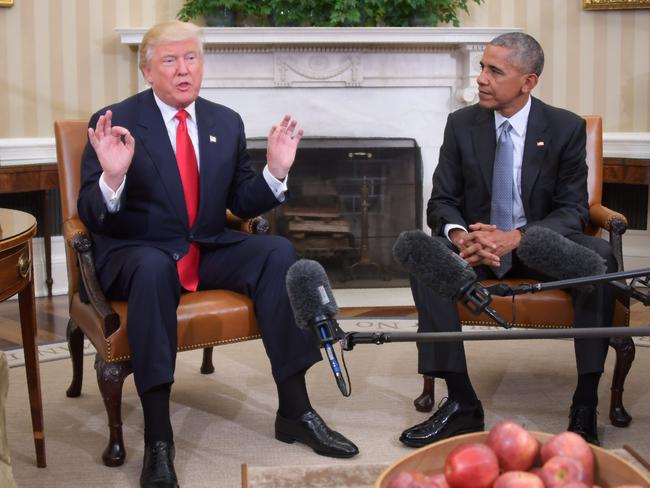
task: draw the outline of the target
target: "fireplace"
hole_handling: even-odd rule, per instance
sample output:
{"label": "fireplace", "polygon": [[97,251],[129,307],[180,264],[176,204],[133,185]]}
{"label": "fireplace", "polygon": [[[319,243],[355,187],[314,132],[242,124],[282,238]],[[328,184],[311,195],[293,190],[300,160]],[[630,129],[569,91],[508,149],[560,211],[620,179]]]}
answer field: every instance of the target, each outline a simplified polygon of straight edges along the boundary
{"label": "fireplace", "polygon": [[[422,193],[422,169],[420,149],[413,139],[359,138],[304,138],[301,142],[289,179],[290,200],[266,215],[271,225],[271,233],[286,237],[293,242],[300,257],[319,261],[327,271],[333,287],[339,288],[382,287],[407,286],[407,276],[392,259],[392,247],[398,235],[403,231],[421,227]],[[265,164],[266,140],[249,140],[249,149],[255,167],[260,172]]]}

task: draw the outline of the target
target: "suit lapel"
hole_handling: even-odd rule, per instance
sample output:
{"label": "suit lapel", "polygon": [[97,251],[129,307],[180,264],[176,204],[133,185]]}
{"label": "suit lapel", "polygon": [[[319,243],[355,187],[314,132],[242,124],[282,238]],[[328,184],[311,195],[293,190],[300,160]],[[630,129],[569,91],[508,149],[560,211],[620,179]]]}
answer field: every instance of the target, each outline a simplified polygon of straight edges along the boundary
{"label": "suit lapel", "polygon": [[491,195],[492,180],[492,176],[496,146],[496,132],[494,118],[494,114],[492,110],[479,109],[479,112],[475,120],[475,124],[472,128],[472,138],[474,147],[475,155],[478,161],[484,180],[489,195]]}
{"label": "suit lapel", "polygon": [[139,113],[138,126],[142,143],[158,171],[162,185],[166,192],[170,201],[178,216],[187,226],[189,223],[182,184],[174,152],[162,117],[153,97],[153,92],[149,90],[143,94],[142,109]]}
{"label": "suit lapel", "polygon": [[526,215],[529,215],[530,204],[530,200],[533,188],[541,170],[548,147],[551,142],[550,135],[547,131],[547,122],[543,110],[542,104],[539,100],[532,98],[524,146],[521,181],[522,189],[522,200]]}
{"label": "suit lapel", "polygon": [[201,98],[197,98],[195,106],[197,121],[200,159],[200,194],[199,213],[197,217],[198,223],[204,208],[208,202],[208,196],[217,190],[214,186],[215,182],[218,182],[219,164],[221,160],[219,150],[222,139],[221,128],[218,117],[213,110],[210,110],[205,100]]}

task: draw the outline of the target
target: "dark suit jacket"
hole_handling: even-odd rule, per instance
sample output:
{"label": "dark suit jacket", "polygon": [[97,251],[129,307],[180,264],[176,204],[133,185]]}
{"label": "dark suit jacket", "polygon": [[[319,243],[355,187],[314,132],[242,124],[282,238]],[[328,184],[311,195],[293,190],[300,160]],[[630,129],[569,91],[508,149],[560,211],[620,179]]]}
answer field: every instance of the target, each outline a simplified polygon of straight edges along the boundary
{"label": "dark suit jacket", "polygon": [[118,212],[112,214],[107,211],[98,183],[102,170],[94,150],[88,143],[83,154],[80,192],[78,202],[79,215],[93,235],[96,266],[101,266],[109,254],[115,250],[129,245],[144,245],[156,247],[169,253],[176,261],[188,252],[190,240],[205,246],[218,246],[246,239],[246,234],[225,228],[226,209],[243,218],[255,217],[279,204],[263,177],[252,169],[247,149],[243,122],[237,113],[225,107],[200,98],[196,99],[196,114],[198,130],[200,162],[200,197],[199,212],[194,225],[190,228],[176,159],[160,112],[155,102],[152,90],[147,90],[114,105],[102,109],[91,118],[88,126],[95,127],[98,117],[109,109],[113,112],[113,125],[125,126],[135,138],[135,154],[127,173],[125,186]]}
{"label": "dark suit jacket", "polygon": [[[543,225],[565,236],[582,232],[588,221],[587,166],[585,160],[586,129],[584,120],[571,112],[553,107],[533,98],[528,121],[522,165],[522,198],[527,225]],[[434,173],[432,195],[427,208],[427,221],[436,236],[442,233],[446,223],[459,224],[465,227],[476,222],[489,223],[490,215],[492,176],[496,145],[496,131],[493,111],[474,105],[449,114],[438,164]]]}

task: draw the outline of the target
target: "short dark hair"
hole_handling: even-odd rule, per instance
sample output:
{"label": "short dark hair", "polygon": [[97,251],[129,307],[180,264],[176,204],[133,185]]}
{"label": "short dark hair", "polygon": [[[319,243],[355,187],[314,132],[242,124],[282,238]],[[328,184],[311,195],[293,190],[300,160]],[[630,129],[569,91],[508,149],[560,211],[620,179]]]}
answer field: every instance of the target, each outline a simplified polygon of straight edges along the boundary
{"label": "short dark hair", "polygon": [[489,42],[490,45],[505,47],[511,50],[510,62],[518,68],[522,73],[534,73],[539,76],[542,73],[544,65],[544,53],[542,48],[538,41],[531,36],[527,34],[519,32],[510,32],[498,36]]}

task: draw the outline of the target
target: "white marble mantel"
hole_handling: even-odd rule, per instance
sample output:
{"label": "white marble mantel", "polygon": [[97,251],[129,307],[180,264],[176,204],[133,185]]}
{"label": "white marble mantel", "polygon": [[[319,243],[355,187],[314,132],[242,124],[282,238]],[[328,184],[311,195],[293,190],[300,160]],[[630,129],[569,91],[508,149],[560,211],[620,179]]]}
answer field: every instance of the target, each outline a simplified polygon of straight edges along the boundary
{"label": "white marble mantel", "polygon": [[[400,45],[485,44],[501,33],[522,30],[518,28],[490,28],[476,27],[470,28],[438,27],[274,27],[219,27],[202,29],[205,45],[287,45],[291,46],[316,45]],[[139,45],[147,28],[117,28],[122,44]]]}

